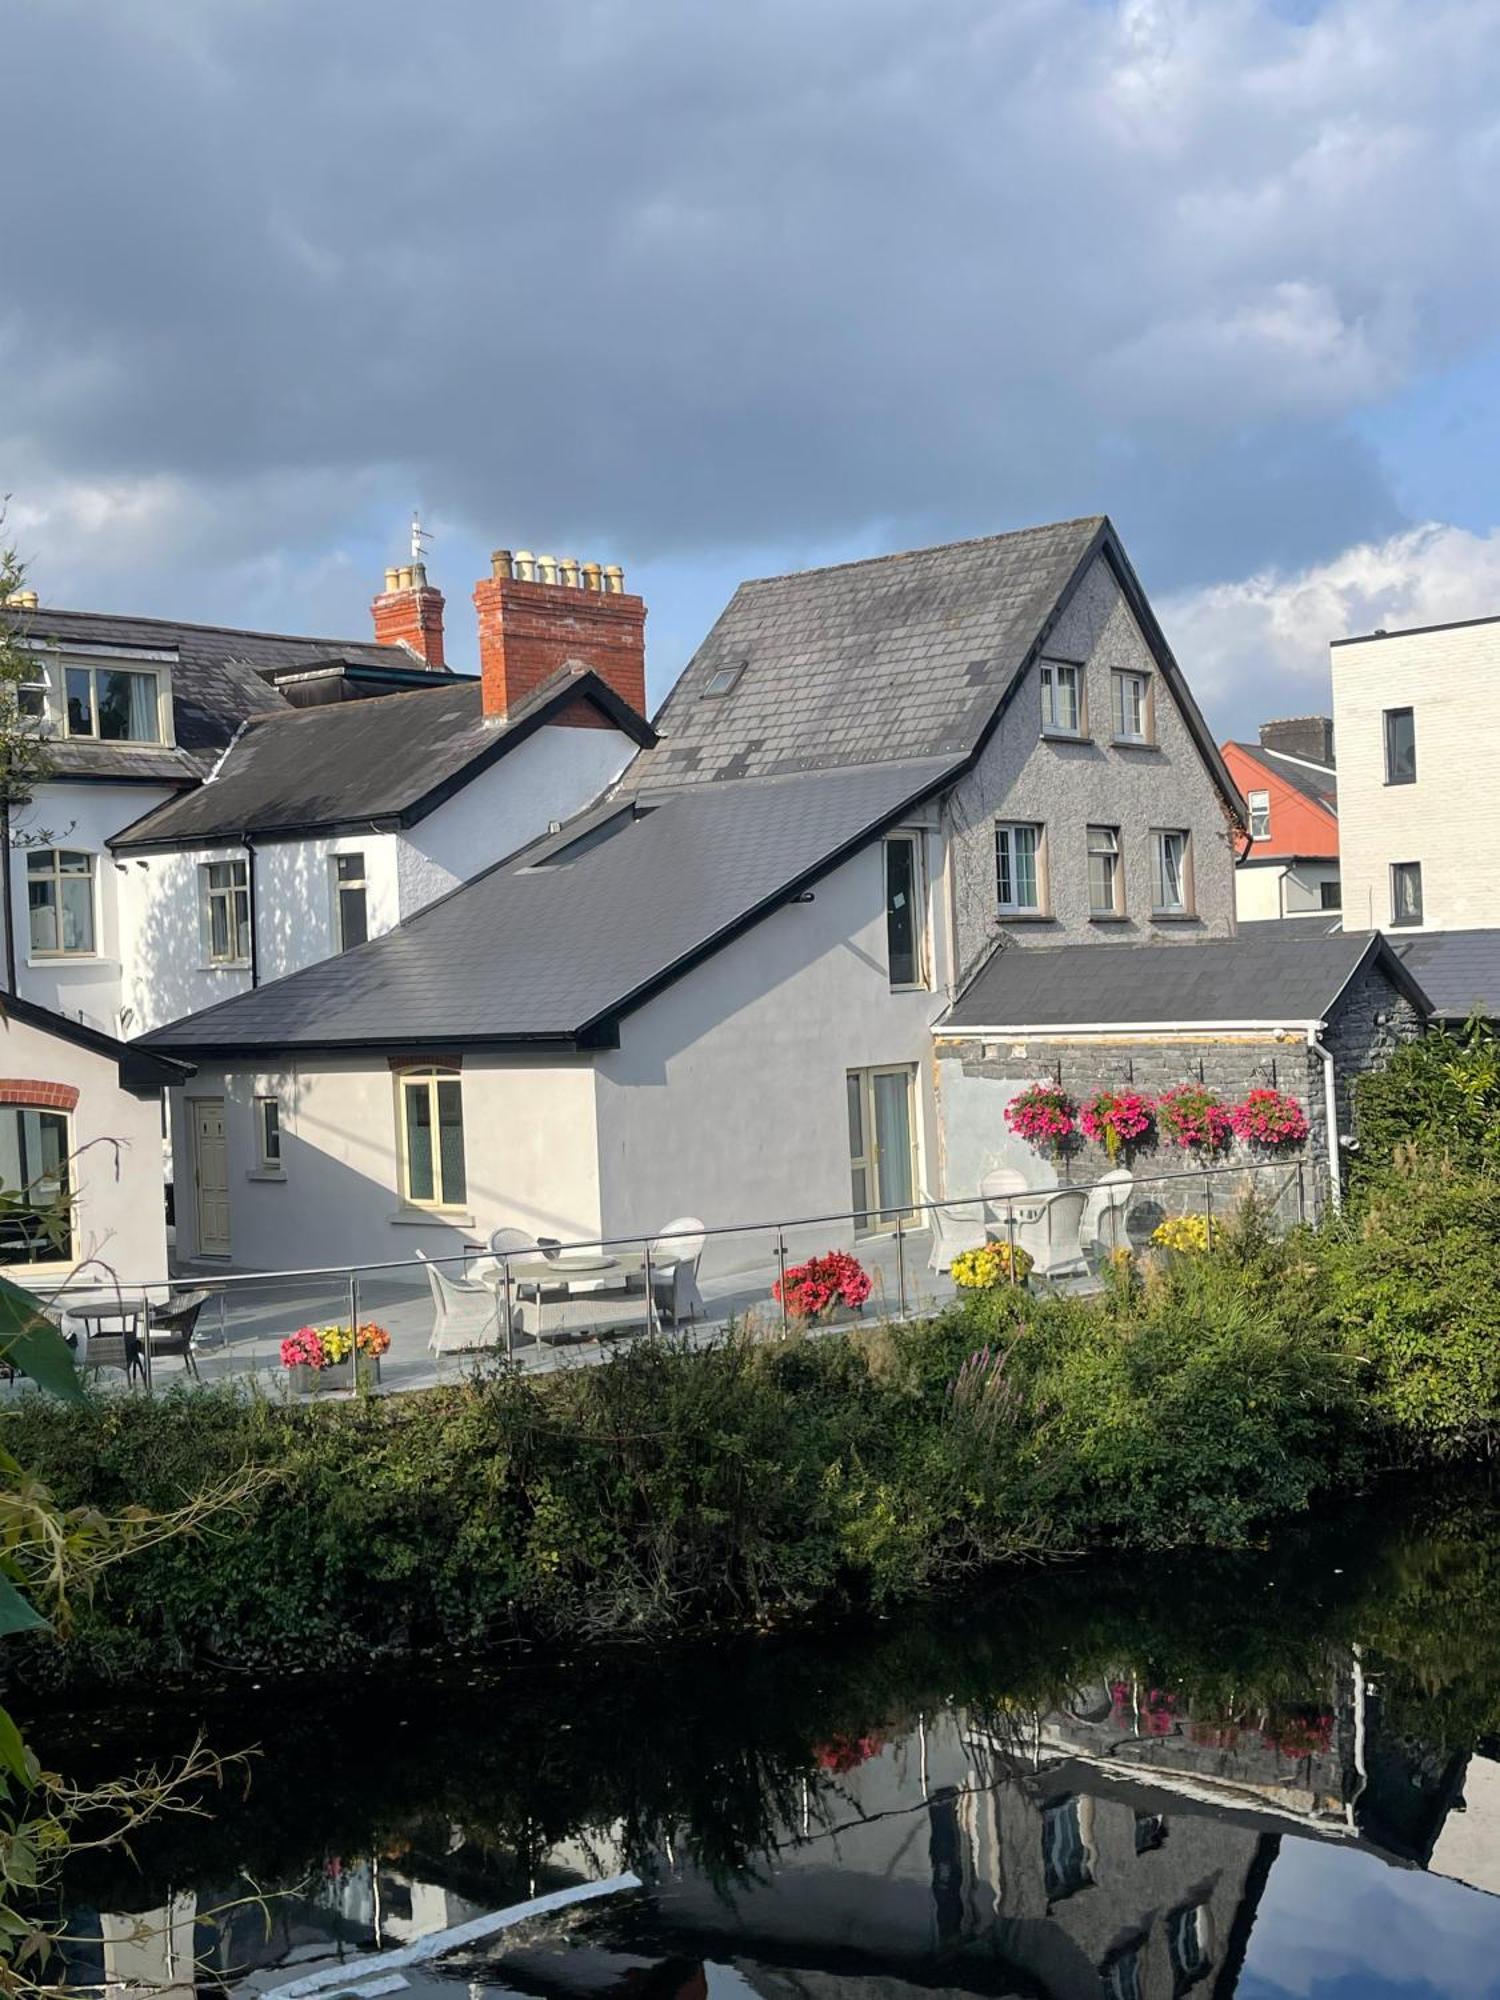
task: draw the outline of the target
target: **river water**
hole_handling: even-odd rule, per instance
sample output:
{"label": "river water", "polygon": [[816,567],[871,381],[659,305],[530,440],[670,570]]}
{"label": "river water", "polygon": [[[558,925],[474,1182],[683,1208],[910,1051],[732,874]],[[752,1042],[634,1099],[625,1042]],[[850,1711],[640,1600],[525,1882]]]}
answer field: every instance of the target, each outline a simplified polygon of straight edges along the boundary
{"label": "river water", "polygon": [[[46,1762],[93,1776],[185,1750],[199,1727],[221,1753],[255,1748],[196,1817],[172,1816],[119,1850],[80,1856],[67,1881],[71,1977],[124,1991],[270,1993],[299,1981],[330,1994],[664,2000],[897,2000],[929,1992],[1125,2000],[1500,1996],[1500,1512],[1473,1491],[1402,1496],[1281,1535],[1267,1552],[1025,1572],[917,1611],[810,1639],[782,1636],[711,1646],[402,1670],[315,1687],[299,1675],[31,1719]],[[624,1878],[629,1884],[499,1927],[497,1912]]]}

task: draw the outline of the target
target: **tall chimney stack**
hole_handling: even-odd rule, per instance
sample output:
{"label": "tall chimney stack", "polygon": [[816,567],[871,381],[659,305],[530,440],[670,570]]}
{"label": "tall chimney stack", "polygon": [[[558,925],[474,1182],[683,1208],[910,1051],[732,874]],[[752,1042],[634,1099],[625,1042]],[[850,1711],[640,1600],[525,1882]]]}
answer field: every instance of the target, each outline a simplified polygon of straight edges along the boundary
{"label": "tall chimney stack", "polygon": [[445,601],[441,592],[428,583],[424,564],[417,563],[399,568],[387,567],[383,590],[373,599],[372,610],[376,643],[402,645],[431,670],[445,669],[443,614]]}
{"label": "tall chimney stack", "polygon": [[[529,551],[495,550],[490,575],[476,584],[473,597],[478,619],[483,711],[487,718],[501,719],[558,670],[572,665],[592,669],[632,708],[645,713],[644,601],[624,590],[623,573],[618,567],[532,556]],[[597,718],[580,707],[579,722]]]}

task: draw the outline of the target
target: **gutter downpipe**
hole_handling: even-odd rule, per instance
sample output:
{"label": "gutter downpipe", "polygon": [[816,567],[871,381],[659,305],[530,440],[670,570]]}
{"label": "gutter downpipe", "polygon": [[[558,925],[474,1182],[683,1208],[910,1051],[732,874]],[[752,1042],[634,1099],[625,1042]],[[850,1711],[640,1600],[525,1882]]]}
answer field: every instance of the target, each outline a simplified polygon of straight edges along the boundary
{"label": "gutter downpipe", "polygon": [[1318,1022],[1307,1027],[1307,1047],[1323,1064],[1325,1115],[1328,1134],[1330,1191],[1334,1214],[1341,1214],[1343,1205],[1343,1194],[1341,1174],[1341,1142],[1338,1126],[1336,1086],[1334,1059],[1320,1038],[1327,1026],[1327,1022]]}
{"label": "gutter downpipe", "polygon": [[259,984],[258,911],[257,884],[257,851],[249,832],[242,832],[242,842],[247,858],[247,892],[250,944],[250,984],[253,991]]}

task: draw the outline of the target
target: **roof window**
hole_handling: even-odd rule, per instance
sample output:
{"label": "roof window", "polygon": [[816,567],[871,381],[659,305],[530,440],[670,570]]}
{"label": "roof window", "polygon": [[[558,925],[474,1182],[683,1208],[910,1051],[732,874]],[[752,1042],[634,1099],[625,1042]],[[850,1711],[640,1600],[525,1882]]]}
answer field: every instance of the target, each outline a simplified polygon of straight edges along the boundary
{"label": "roof window", "polygon": [[741,678],[747,663],[743,660],[731,666],[719,669],[713,673],[703,691],[702,699],[725,697],[730,694]]}

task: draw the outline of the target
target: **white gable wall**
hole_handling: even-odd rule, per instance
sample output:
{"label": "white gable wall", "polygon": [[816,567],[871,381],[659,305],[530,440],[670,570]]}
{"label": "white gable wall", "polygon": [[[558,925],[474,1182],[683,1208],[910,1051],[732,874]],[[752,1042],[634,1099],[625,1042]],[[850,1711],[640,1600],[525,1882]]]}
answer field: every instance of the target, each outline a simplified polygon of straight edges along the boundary
{"label": "white gable wall", "polygon": [[398,838],[399,912],[403,918],[545,833],[553,820],[565,821],[591,803],[620,774],[635,753],[635,743],[617,729],[550,725],[542,728],[459,791],[456,795]]}
{"label": "white gable wall", "polygon": [[[78,1277],[107,1286],[114,1276],[127,1286],[159,1283],[166,1275],[166,1244],[162,1170],[161,1108],[159,1097],[139,1098],[119,1087],[117,1062],[12,1016],[0,1016],[0,1104],[16,1101],[15,1081],[75,1086],[80,1097],[70,1114],[72,1173],[76,1196],[75,1261],[89,1264]],[[17,1282],[28,1286],[69,1276],[72,1262],[3,1267]]]}
{"label": "white gable wall", "polygon": [[[18,984],[22,997],[112,1035],[120,1034],[119,1014],[122,1002],[121,876],[105,843],[120,828],[172,796],[167,787],[56,781],[40,786],[32,803],[15,814],[13,837],[27,844],[13,847],[10,858]],[[35,956],[31,953],[28,890],[28,853],[43,845],[88,852],[94,859],[95,953],[90,956]]]}

